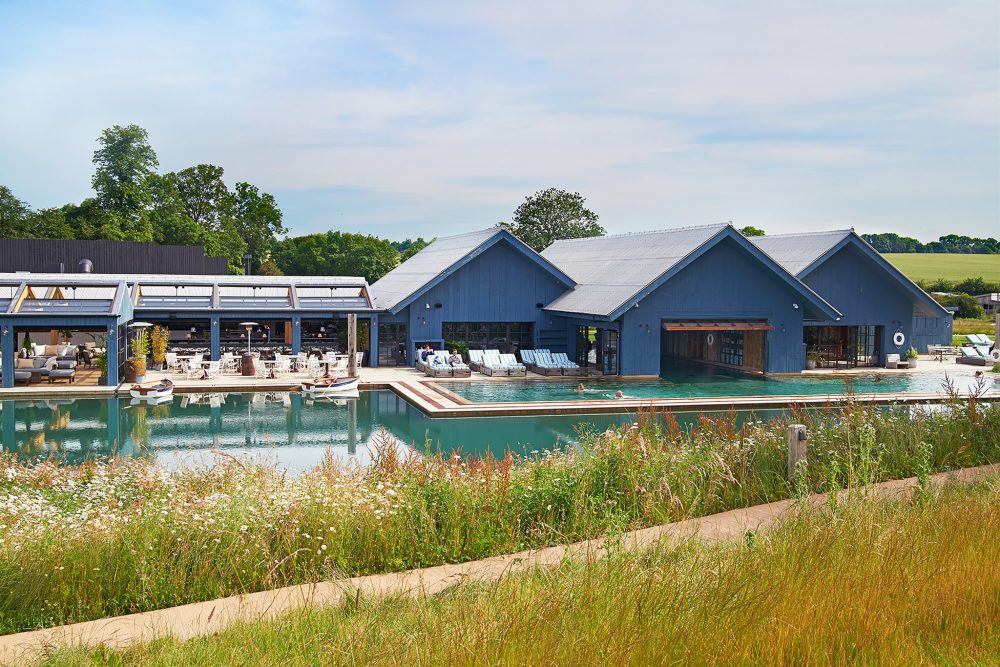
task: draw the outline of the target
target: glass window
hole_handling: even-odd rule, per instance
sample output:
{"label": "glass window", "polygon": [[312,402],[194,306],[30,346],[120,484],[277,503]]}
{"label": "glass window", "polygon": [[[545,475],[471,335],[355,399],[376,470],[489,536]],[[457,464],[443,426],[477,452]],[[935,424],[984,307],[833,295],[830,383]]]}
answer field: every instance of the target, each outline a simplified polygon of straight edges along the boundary
{"label": "glass window", "polygon": [[719,361],[723,364],[734,366],[743,366],[744,339],[744,335],[742,331],[722,331],[720,334],[721,344]]}
{"label": "glass window", "polygon": [[442,336],[446,342],[463,342],[471,349],[498,349],[504,353],[512,353],[520,349],[530,349],[534,347],[533,338],[534,322],[494,322],[490,323],[476,322],[443,322],[442,327]]}

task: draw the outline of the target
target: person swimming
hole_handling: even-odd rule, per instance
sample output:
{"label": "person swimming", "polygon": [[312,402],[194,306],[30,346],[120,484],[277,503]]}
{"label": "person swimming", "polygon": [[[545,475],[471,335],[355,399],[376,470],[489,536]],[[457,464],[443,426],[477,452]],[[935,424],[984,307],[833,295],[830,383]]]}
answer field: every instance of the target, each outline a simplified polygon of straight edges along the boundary
{"label": "person swimming", "polygon": [[624,396],[621,390],[617,390],[615,396],[616,399],[620,399],[624,398]]}
{"label": "person swimming", "polygon": [[579,383],[577,387],[577,392],[581,393],[585,392],[585,387],[583,383]]}

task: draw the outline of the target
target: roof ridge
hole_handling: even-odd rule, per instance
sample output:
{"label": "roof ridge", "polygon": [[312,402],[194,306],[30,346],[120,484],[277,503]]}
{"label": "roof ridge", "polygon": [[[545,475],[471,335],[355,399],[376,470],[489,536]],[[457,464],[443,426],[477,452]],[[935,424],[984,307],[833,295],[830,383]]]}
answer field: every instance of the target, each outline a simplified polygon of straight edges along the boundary
{"label": "roof ridge", "polygon": [[436,236],[428,245],[428,246],[435,241],[458,238],[477,234],[481,234],[485,232],[504,231],[501,227],[494,225],[494,226],[472,231],[449,235],[447,236]]}
{"label": "roof ridge", "polygon": [[754,238],[781,238],[792,237],[811,236],[824,234],[841,233],[854,233],[854,228],[846,228],[842,229],[825,230],[810,232],[801,232],[778,234],[768,234],[758,237],[750,237],[752,241]]}
{"label": "roof ridge", "polygon": [[732,222],[725,222],[700,225],[692,225],[662,229],[627,232],[616,234],[568,239],[562,239],[554,241],[552,245],[559,243],[565,243],[581,241],[589,241],[597,239],[622,238],[627,237],[649,235],[698,229],[721,229],[727,226],[732,226]]}

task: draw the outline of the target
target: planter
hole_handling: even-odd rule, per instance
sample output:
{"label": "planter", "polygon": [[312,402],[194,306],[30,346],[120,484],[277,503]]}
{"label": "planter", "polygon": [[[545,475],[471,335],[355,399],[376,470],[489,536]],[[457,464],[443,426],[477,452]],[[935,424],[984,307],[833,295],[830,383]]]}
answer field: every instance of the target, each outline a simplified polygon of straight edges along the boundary
{"label": "planter", "polygon": [[163,362],[151,362],[149,365],[151,370],[155,370],[159,371],[163,370],[165,363]]}
{"label": "planter", "polygon": [[806,360],[805,364],[805,368],[808,370],[812,370],[816,369],[817,364],[815,360]]}
{"label": "planter", "polygon": [[915,357],[912,358],[907,358],[906,361],[908,365],[909,368],[916,368],[918,359]]}

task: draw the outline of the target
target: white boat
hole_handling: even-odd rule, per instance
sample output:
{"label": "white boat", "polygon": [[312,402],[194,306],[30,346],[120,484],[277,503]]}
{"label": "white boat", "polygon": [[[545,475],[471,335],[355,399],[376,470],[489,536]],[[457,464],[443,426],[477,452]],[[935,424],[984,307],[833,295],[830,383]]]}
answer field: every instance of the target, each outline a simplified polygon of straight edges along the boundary
{"label": "white boat", "polygon": [[345,377],[341,378],[325,377],[320,377],[309,381],[303,382],[300,386],[300,391],[305,395],[311,397],[321,397],[337,395],[348,393],[356,392],[359,384],[359,378],[355,377]]}
{"label": "white boat", "polygon": [[174,386],[171,380],[167,379],[157,381],[134,384],[130,389],[130,394],[134,399],[147,400],[152,400],[172,396]]}

